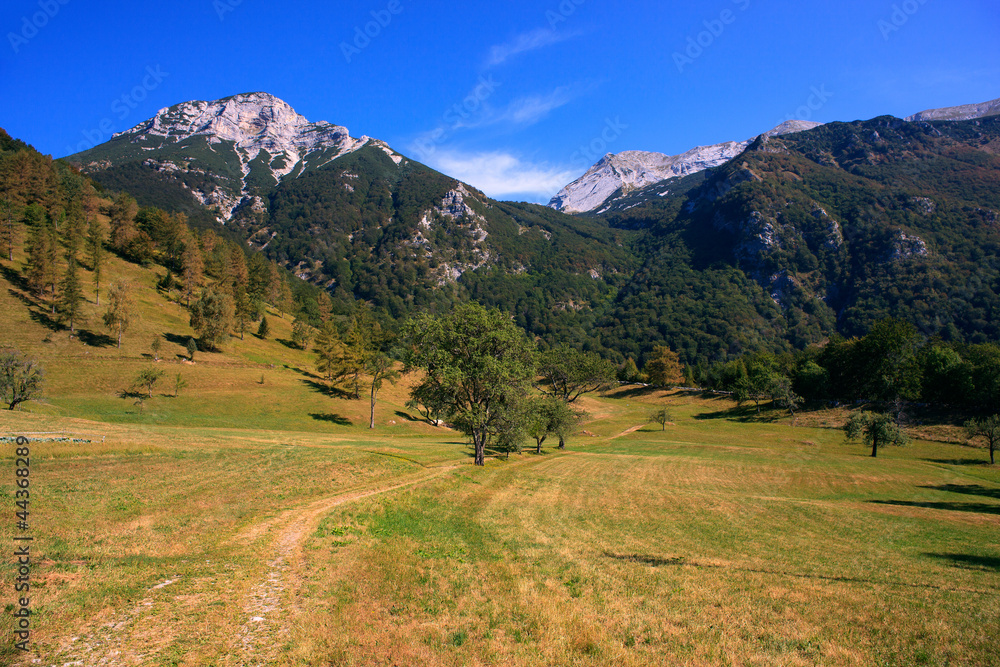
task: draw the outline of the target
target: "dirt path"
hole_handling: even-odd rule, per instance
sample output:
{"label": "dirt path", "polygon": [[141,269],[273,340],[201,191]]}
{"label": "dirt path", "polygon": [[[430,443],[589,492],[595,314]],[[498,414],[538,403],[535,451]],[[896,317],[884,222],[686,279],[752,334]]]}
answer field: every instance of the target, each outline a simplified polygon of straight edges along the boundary
{"label": "dirt path", "polygon": [[630,434],[635,432],[643,428],[646,424],[645,423],[630,428],[612,437],[608,440],[613,440]]}
{"label": "dirt path", "polygon": [[269,562],[265,578],[254,587],[244,608],[244,625],[237,633],[230,652],[235,664],[261,667],[276,663],[279,649],[289,630],[290,610],[283,607],[292,604],[301,585],[304,562],[302,547],[307,538],[316,528],[324,516],[337,506],[424,483],[439,477],[459,466],[450,466],[429,470],[407,480],[371,489],[355,491],[316,501],[303,508],[287,511],[267,523],[285,526],[277,533],[274,542],[275,558]]}
{"label": "dirt path", "polygon": [[[256,522],[232,540],[245,550],[265,536],[274,534],[260,553],[273,554],[262,579],[255,584],[242,604],[243,625],[232,634],[225,652],[224,665],[255,666],[273,665],[277,662],[280,647],[284,645],[296,593],[301,586],[304,561],[302,547],[327,513],[337,506],[424,483],[440,477],[459,466],[454,465],[428,469],[407,477],[317,500],[305,505]],[[54,667],[88,667],[154,664],[157,653],[171,640],[165,636],[161,642],[136,637],[136,626],[147,620],[157,594],[161,588],[182,588],[193,583],[169,578],[152,588],[130,609],[123,610],[90,632],[61,642],[54,658],[42,663]]]}

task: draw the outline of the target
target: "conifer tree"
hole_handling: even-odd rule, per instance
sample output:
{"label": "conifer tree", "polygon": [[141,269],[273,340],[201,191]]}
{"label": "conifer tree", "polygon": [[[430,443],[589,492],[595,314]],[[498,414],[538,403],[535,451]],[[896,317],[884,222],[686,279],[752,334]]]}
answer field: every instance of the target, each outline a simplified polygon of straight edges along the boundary
{"label": "conifer tree", "polygon": [[244,341],[244,333],[255,318],[255,309],[252,304],[246,291],[245,286],[238,283],[234,283],[233,288],[233,293],[234,315],[236,328],[240,335],[240,339]]}
{"label": "conifer tree", "polygon": [[336,328],[332,321],[327,321],[323,325],[316,337],[314,351],[318,354],[317,369],[327,380],[333,380],[339,370],[342,344]]}
{"label": "conifer tree", "polygon": [[270,331],[269,324],[265,315],[261,320],[259,327],[258,326],[257,336],[262,339],[266,339],[269,335]]}
{"label": "conifer tree", "polygon": [[185,243],[185,248],[182,257],[182,273],[181,278],[183,295],[185,299],[185,304],[190,307],[192,299],[200,287],[204,273],[204,263],[196,240],[191,236]]}
{"label": "conifer tree", "polygon": [[55,297],[57,277],[56,261],[57,257],[57,239],[55,230],[51,222],[44,222],[32,228],[32,234],[29,239],[28,258],[26,267],[28,283],[32,290],[41,297],[47,289],[51,289],[52,304],[53,314],[55,310]]}
{"label": "conifer tree", "polygon": [[301,315],[297,315],[293,323],[292,334],[292,343],[300,349],[304,349],[308,346],[310,337],[310,327]]}
{"label": "conifer tree", "polygon": [[62,320],[68,321],[71,333],[75,333],[75,324],[82,319],[82,306],[84,299],[79,279],[76,259],[71,257],[68,262],[67,269],[60,286],[60,296],[58,304],[58,311]]}
{"label": "conifer tree", "polygon": [[123,192],[115,200],[111,207],[110,214],[111,221],[110,240],[112,247],[117,251],[124,254],[129,253],[133,244],[140,235],[134,219],[138,213],[138,206],[135,199]]}
{"label": "conifer tree", "polygon": [[331,317],[333,306],[333,302],[328,292],[325,289],[320,292],[317,302],[321,322],[325,323]]}
{"label": "conifer tree", "polygon": [[100,289],[101,279],[105,257],[104,243],[105,239],[103,226],[95,216],[90,220],[87,239],[87,250],[92,271],[92,276],[95,288],[96,305],[100,306]]}
{"label": "conifer tree", "polygon": [[6,247],[9,261],[13,261],[13,250],[16,243],[18,234],[17,223],[15,220],[13,204],[6,200],[0,200],[0,240]]}
{"label": "conifer tree", "polygon": [[121,348],[122,335],[128,329],[134,318],[134,306],[131,294],[131,286],[129,282],[122,280],[112,284],[108,296],[108,308],[103,317],[104,322],[107,328],[117,335],[117,347]]}

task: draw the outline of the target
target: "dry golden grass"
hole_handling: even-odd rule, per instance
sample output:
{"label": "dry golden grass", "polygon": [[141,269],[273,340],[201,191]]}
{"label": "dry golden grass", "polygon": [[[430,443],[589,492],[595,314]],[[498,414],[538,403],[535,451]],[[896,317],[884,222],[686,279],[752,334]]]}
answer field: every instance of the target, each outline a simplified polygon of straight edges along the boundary
{"label": "dry golden grass", "polygon": [[[119,350],[100,344],[96,304],[90,307],[91,346],[47,326],[44,314],[9,278],[0,305],[10,315],[0,329],[0,341],[40,357],[48,370],[47,396],[18,413],[0,412],[0,431],[72,433],[92,443],[32,443],[33,653],[20,664],[245,665],[996,665],[1000,618],[1000,476],[979,449],[922,441],[869,458],[862,446],[843,444],[843,409],[791,417],[735,411],[727,398],[629,388],[579,401],[590,416],[564,452],[517,456],[474,470],[459,436],[412,419],[403,407],[412,377],[382,391],[374,432],[367,429],[367,403],[331,396],[312,372],[312,354],[283,346],[292,323],[272,313],[273,339],[230,339],[221,354],[199,353],[193,365],[177,358],[190,331],[183,307],[149,290],[142,296],[142,317]],[[169,333],[160,367],[189,381],[178,398],[165,380],[142,410],[116,396],[150,360],[149,341]],[[113,259],[115,271],[151,287],[155,273]],[[668,405],[674,418],[664,431],[645,422],[652,405]],[[12,561],[0,560],[0,601],[12,601]],[[13,476],[0,480],[0,507],[13,514]],[[11,545],[13,521],[0,521],[0,541]],[[0,616],[0,637],[10,638],[10,613]],[[0,470],[12,470],[13,454],[7,447]]]}

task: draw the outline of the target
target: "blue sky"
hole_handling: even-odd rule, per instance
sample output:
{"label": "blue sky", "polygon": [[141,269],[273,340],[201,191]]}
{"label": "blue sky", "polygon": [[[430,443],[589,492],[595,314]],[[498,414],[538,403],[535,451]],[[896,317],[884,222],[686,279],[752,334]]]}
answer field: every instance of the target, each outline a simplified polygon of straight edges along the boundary
{"label": "blue sky", "polygon": [[792,116],[821,121],[866,119],[883,114],[906,115],[928,108],[1000,98],[1000,12],[994,0],[843,0],[837,2],[734,0],[616,3],[598,0],[431,3],[424,0],[285,1],[279,4],[256,0],[180,0],[158,4],[110,0],[6,0],[0,10],[0,127],[58,158],[153,116],[158,109],[192,99],[212,100],[240,92],[265,91],[279,96],[308,118],[346,125],[354,136],[368,135],[499,198],[544,201],[606,153],[637,149],[677,154],[695,146],[749,138]]}

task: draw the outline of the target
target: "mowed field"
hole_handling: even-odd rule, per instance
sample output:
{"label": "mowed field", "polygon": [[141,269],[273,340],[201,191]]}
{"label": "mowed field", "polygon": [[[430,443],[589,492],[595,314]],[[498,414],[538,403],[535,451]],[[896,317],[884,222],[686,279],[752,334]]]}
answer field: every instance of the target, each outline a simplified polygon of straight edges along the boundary
{"label": "mowed field", "polygon": [[[0,422],[5,432],[45,430],[100,434],[104,443],[32,443],[33,627],[31,656],[7,655],[17,664],[150,665],[818,665],[1000,665],[1000,475],[977,449],[922,441],[872,458],[832,428],[793,427],[787,421],[743,422],[728,417],[729,402],[670,394],[621,395],[583,401],[591,417],[562,452],[516,455],[476,470],[457,434],[420,425],[408,432],[328,425],[342,433],[102,423],[28,414],[4,414]],[[664,430],[643,423],[651,404],[670,404],[675,421]],[[1,501],[13,516],[13,455],[6,448]],[[7,558],[0,595],[11,602],[13,567]],[[2,540],[12,545],[13,519],[3,521]]]}
{"label": "mowed field", "polygon": [[[0,447],[0,664],[189,666],[292,665],[995,665],[1000,663],[1000,474],[981,449],[923,440],[870,458],[863,444],[844,444],[840,412],[810,413],[794,421],[782,413],[737,411],[729,400],[632,388],[580,400],[589,415],[561,452],[547,442],[542,456],[526,453],[475,468],[460,434],[423,423],[405,407],[411,377],[383,390],[370,431],[367,396],[356,402],[331,391],[314,372],[311,352],[289,348],[291,320],[271,311],[271,338],[230,338],[222,353],[198,353],[193,364],[182,358],[190,329],[182,305],[154,289],[157,272],[114,260],[114,270],[139,284],[140,315],[118,349],[99,326],[100,309],[88,290],[87,323],[76,338],[57,326],[8,269],[0,281],[1,341],[40,359],[46,368],[46,395],[16,412],[0,411],[0,434],[30,433],[31,652],[13,649],[16,526],[14,445]],[[139,371],[152,365],[166,374],[142,406],[119,396]],[[653,407],[666,404],[674,417],[664,430],[645,422]],[[149,355],[153,336],[164,339],[162,361]],[[73,437],[90,442],[52,442],[52,437]],[[178,373],[187,385],[173,396]]]}

